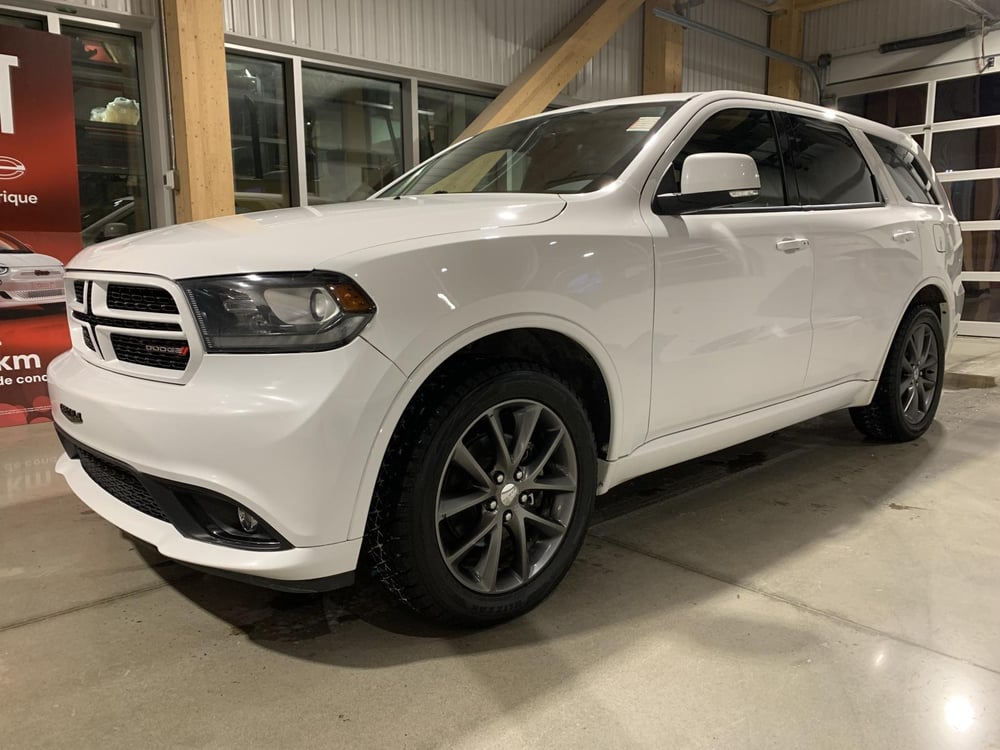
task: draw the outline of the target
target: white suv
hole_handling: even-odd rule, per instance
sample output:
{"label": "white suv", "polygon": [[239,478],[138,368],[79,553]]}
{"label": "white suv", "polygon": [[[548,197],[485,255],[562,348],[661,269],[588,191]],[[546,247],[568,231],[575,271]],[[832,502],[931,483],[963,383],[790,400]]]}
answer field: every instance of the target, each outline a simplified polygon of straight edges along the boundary
{"label": "white suv", "polygon": [[911,440],[932,422],[941,392],[945,350],[962,308],[960,228],[925,157],[911,139],[887,127],[822,108],[745,93],[720,92],[635,98],[554,111],[496,128],[450,148],[361,203],[284,210],[170,227],[91,247],[68,266],[67,295],[73,347],[48,370],[57,426],[66,451],[57,468],[94,511],[172,559],[288,590],[320,590],[350,583],[364,549],[374,574],[404,601],[427,615],[476,624],[514,617],[540,602],[566,573],[583,540],[595,496],[633,477],[832,411],[849,407],[857,427],[874,440]]}

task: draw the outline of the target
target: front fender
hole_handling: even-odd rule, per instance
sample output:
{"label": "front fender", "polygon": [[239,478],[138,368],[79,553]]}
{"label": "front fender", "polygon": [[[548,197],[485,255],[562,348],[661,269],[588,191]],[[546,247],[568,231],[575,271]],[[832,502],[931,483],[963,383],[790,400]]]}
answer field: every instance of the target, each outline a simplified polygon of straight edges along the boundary
{"label": "front fender", "polygon": [[352,538],[363,533],[367,512],[382,458],[396,424],[418,388],[450,356],[484,336],[520,328],[539,328],[563,334],[587,350],[599,366],[609,390],[612,417],[609,456],[625,455],[647,439],[650,389],[653,282],[651,241],[645,228],[639,225],[635,234],[602,235],[594,233],[554,234],[551,222],[538,227],[490,230],[459,237],[437,238],[443,244],[384,247],[358,256],[356,265],[334,269],[353,275],[375,301],[379,309],[363,337],[396,364],[408,378],[404,388],[397,394],[371,450],[358,496],[350,532]]}

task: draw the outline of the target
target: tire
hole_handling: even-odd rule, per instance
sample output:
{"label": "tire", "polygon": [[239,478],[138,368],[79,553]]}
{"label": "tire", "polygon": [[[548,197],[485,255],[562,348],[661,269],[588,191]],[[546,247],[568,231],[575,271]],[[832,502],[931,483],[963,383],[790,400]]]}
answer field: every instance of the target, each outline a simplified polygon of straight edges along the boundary
{"label": "tire", "polygon": [[933,421],[938,407],[944,380],[944,342],[939,317],[931,306],[921,305],[909,308],[894,337],[872,402],[868,406],[849,409],[851,417],[856,428],[865,435],[876,440],[890,442],[904,442],[914,440],[925,433]]}
{"label": "tire", "polygon": [[378,480],[366,532],[366,546],[374,577],[399,599],[424,616],[436,621],[481,627],[510,619],[531,610],[551,593],[568,570],[582,545],[596,493],[596,450],[592,428],[579,398],[557,374],[530,363],[487,364],[462,379],[440,379],[423,387],[405,413],[392,438]]}

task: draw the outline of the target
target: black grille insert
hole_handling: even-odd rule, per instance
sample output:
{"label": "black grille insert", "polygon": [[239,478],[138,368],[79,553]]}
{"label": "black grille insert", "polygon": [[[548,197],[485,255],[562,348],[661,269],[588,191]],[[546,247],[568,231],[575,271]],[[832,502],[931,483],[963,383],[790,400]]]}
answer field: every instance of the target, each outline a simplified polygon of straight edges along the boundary
{"label": "black grille insert", "polygon": [[106,492],[125,504],[145,514],[162,521],[169,522],[159,505],[143,486],[136,476],[119,466],[94,455],[77,445],[77,449],[81,463],[88,476]]}
{"label": "black grille insert", "polygon": [[156,287],[142,286],[116,283],[108,284],[107,293],[107,304],[109,309],[157,313],[178,314],[178,309],[173,298],[166,290]]}
{"label": "black grille insert", "polygon": [[123,362],[162,369],[185,370],[190,358],[190,351],[187,342],[183,340],[139,337],[112,333],[110,339],[117,359]]}
{"label": "black grille insert", "polygon": [[86,328],[82,329],[83,339],[86,346],[90,349],[96,351],[96,349],[89,331]]}
{"label": "black grille insert", "polygon": [[112,318],[87,314],[75,310],[72,317],[82,322],[101,326],[145,330],[170,331],[182,331],[180,324],[167,322],[133,320],[121,318]]}
{"label": "black grille insert", "polygon": [[74,295],[77,303],[83,304],[84,300],[84,295],[85,281],[77,280],[73,282],[74,291]]}

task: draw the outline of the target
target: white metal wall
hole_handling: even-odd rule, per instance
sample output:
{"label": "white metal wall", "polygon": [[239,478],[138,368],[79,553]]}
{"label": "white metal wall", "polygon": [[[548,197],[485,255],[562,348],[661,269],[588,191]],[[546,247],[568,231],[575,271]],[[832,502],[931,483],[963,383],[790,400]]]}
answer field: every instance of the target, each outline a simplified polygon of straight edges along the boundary
{"label": "white metal wall", "polygon": [[589,101],[642,94],[643,13],[641,8],[620,28],[612,38],[586,65],[564,91],[567,96]]}
{"label": "white metal wall", "polygon": [[804,59],[815,61],[820,54],[845,55],[875,49],[882,43],[901,39],[938,33],[973,23],[976,18],[946,0],[851,0],[842,4],[805,14]]}
{"label": "white metal wall", "polygon": [[[226,31],[244,38],[266,40],[358,59],[395,65],[503,86],[508,85],[539,51],[586,5],[587,0],[223,0]],[[569,95],[588,99],[635,94],[641,90],[641,13],[636,13],[569,86]]]}
{"label": "white metal wall", "polygon": [[154,17],[158,15],[158,0],[61,0],[57,2],[51,1],[51,6],[71,7],[73,6],[101,11],[138,16]]}
{"label": "white metal wall", "polygon": [[[701,91],[717,89],[732,89],[763,93],[766,89],[766,57],[760,53],[704,33],[688,29],[684,33],[683,70],[683,91]],[[737,0],[707,0],[703,4],[690,9],[689,18],[760,44],[767,44],[769,27],[767,15],[761,11]]]}

